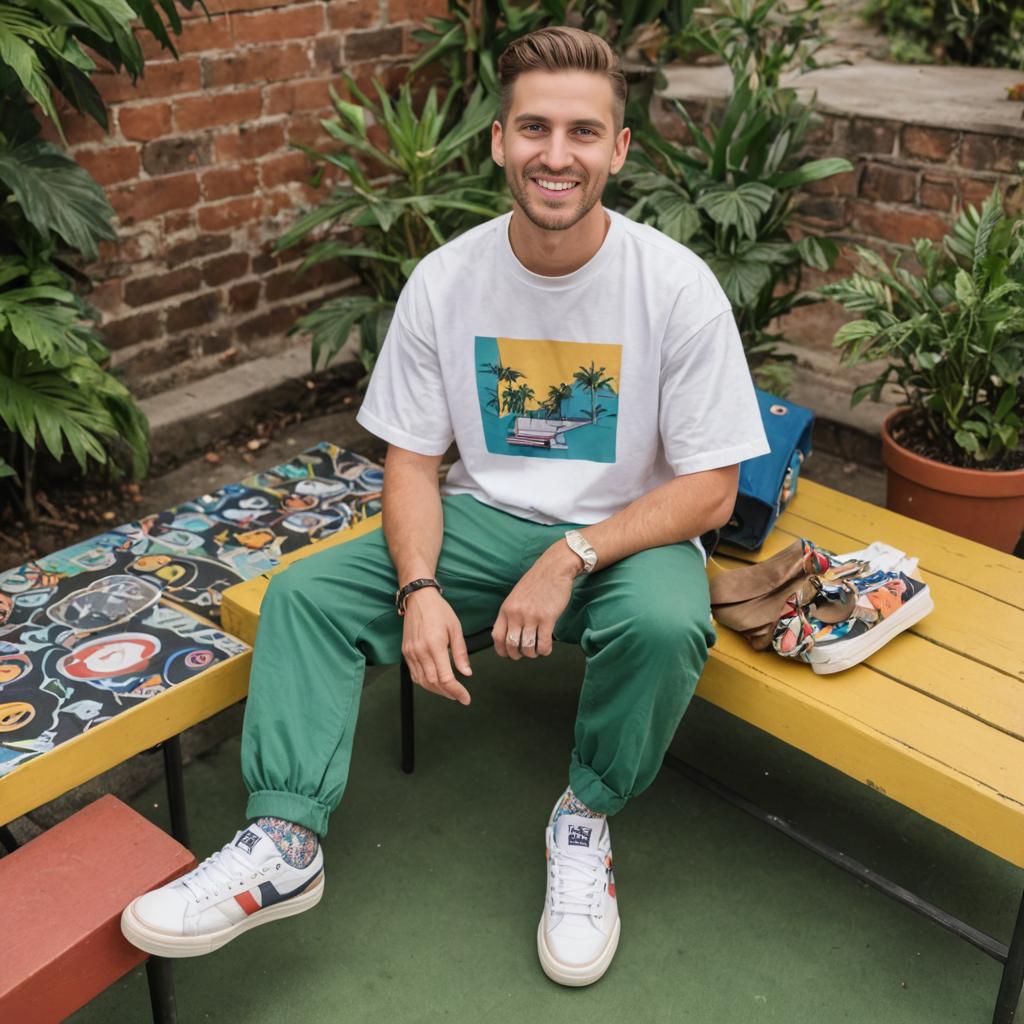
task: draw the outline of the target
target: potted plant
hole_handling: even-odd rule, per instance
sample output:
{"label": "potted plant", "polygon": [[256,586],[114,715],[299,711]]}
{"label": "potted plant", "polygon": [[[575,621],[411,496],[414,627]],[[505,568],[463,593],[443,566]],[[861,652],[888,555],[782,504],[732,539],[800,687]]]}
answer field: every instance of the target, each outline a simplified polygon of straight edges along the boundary
{"label": "potted plant", "polygon": [[888,508],[1008,552],[1015,548],[1024,525],[1024,449],[1020,443],[1024,414],[1024,215],[1006,213],[997,188],[979,211],[968,205],[940,244],[917,238],[912,247],[918,266],[913,273],[896,258],[890,265],[870,250],[859,249],[860,267],[850,278],[820,288],[820,293],[862,316],[839,329],[833,343],[849,367],[869,360],[885,363],[877,379],[854,390],[853,405],[867,397],[877,400],[888,383],[901,393],[905,404],[887,417],[882,430],[883,456],[888,472]]}

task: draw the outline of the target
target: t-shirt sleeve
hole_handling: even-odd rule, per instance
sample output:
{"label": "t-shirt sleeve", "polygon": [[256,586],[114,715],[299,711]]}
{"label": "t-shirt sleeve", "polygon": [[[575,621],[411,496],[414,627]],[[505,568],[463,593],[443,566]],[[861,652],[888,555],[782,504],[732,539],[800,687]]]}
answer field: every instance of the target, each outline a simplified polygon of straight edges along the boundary
{"label": "t-shirt sleeve", "polygon": [[371,377],[364,399],[356,418],[363,427],[390,444],[420,454],[430,456],[443,455],[452,443],[454,434],[441,373],[433,322],[421,291],[423,281],[415,271],[401,294]]}
{"label": "t-shirt sleeve", "polygon": [[[677,476],[733,465],[769,451],[754,388],[733,314],[718,286],[704,283],[695,290],[704,292],[704,298],[717,298],[716,303],[696,302],[689,289],[681,294],[669,323],[664,343],[660,383],[659,425],[666,458]],[[694,317],[694,306],[705,309],[706,315]]]}

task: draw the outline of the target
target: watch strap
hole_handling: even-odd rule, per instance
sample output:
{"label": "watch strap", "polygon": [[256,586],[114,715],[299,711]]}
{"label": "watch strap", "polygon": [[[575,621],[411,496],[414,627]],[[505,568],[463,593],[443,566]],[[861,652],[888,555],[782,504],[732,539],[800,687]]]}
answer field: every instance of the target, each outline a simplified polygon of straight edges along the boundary
{"label": "watch strap", "polygon": [[407,597],[416,591],[428,587],[432,587],[438,590],[439,594],[443,594],[443,588],[435,579],[421,578],[410,582],[396,592],[395,597],[395,604],[397,612],[401,616],[405,614],[405,604]]}
{"label": "watch strap", "polygon": [[564,536],[567,544],[583,562],[582,573],[589,574],[597,565],[597,553],[582,534],[576,530],[571,530],[566,532]]}

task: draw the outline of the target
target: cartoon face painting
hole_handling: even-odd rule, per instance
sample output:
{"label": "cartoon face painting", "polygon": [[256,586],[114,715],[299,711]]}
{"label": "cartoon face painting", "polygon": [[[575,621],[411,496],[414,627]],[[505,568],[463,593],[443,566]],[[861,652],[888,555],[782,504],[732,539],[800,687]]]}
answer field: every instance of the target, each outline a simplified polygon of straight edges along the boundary
{"label": "cartoon face painting", "polygon": [[151,660],[161,649],[160,641],[154,636],[136,633],[124,633],[105,638],[99,638],[86,642],[58,661],[56,668],[61,675],[74,680],[96,680],[113,678],[143,672]]}
{"label": "cartoon face painting", "polygon": [[98,579],[87,588],[73,592],[47,609],[46,615],[53,621],[81,633],[105,629],[125,621],[155,604],[160,596],[160,589],[148,581],[124,575],[116,575]]}
{"label": "cartoon face painting", "polygon": [[15,651],[9,652],[0,652],[0,691],[5,686],[28,675],[31,670],[31,662],[26,654]]}

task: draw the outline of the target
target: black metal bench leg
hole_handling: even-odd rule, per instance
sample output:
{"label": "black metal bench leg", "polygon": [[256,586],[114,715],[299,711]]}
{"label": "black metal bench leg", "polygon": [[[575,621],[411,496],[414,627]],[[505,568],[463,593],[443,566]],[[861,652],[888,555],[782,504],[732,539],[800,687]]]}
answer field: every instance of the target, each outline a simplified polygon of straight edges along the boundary
{"label": "black metal bench leg", "polygon": [[163,742],[163,750],[165,773],[171,820],[171,831],[174,838],[186,848],[190,848],[180,739],[177,735]]}
{"label": "black metal bench leg", "polygon": [[151,1001],[152,1013],[154,1024],[176,1024],[176,1003],[171,960],[164,958],[151,956],[147,962],[146,969]]}
{"label": "black metal bench leg", "polygon": [[1010,1024],[1014,1021],[1024,982],[1024,895],[1022,897],[1012,937],[1008,949],[993,1018],[993,1024]]}
{"label": "black metal bench leg", "polygon": [[10,831],[6,826],[0,826],[0,845],[5,849],[7,853],[14,853],[18,848],[18,842]]}
{"label": "black metal bench leg", "polygon": [[413,773],[415,764],[415,739],[414,730],[413,683],[408,665],[403,658],[401,663],[400,676],[401,755],[401,768],[404,773],[409,774]]}

